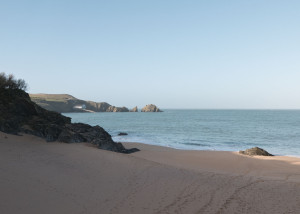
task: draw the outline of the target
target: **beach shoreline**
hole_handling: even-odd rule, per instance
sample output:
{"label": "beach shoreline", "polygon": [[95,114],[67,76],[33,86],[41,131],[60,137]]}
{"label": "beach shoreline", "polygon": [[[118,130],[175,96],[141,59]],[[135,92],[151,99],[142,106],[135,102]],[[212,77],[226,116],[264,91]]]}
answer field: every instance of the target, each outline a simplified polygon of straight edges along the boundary
{"label": "beach shoreline", "polygon": [[[221,151],[197,150],[183,150],[160,146],[137,143],[126,143],[122,142],[125,147],[128,148],[135,147],[141,150],[140,152],[131,154],[133,156],[138,157],[146,160],[181,168],[201,172],[206,171],[216,173],[234,174],[238,175],[260,177],[272,179],[285,180],[300,182],[300,176],[299,172],[300,164],[300,158],[289,156],[251,156],[240,154],[239,152]],[[289,179],[286,179],[287,175]]]}
{"label": "beach shoreline", "polygon": [[0,213],[146,213],[300,213],[300,175],[299,170],[300,158],[282,156],[266,157],[251,157],[242,155],[235,152],[211,151],[188,151],[137,143],[122,143],[127,148],[138,147],[141,151],[130,154],[123,154],[97,149],[85,143],[68,144],[55,142],[47,143],[42,139],[31,135],[16,136],[0,132],[0,190]]}

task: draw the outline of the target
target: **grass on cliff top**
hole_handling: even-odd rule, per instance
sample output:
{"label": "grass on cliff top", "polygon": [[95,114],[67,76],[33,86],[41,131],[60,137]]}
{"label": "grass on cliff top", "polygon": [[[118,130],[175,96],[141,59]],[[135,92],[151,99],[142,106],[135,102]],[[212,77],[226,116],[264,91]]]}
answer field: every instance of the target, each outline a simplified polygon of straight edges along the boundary
{"label": "grass on cliff top", "polygon": [[66,102],[68,100],[77,100],[76,98],[70,95],[66,94],[30,94],[30,98],[35,101],[40,101],[57,102]]}

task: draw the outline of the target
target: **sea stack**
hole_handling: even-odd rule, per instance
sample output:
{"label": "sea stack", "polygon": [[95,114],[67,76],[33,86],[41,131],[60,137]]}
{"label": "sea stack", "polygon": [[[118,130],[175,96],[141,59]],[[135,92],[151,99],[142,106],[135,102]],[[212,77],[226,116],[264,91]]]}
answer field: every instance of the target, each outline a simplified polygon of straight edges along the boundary
{"label": "sea stack", "polygon": [[148,105],[146,105],[146,106],[142,108],[141,112],[162,112],[156,105],[150,104]]}
{"label": "sea stack", "polygon": [[121,107],[109,106],[107,110],[105,111],[108,112],[129,112],[128,108],[125,107]]}
{"label": "sea stack", "polygon": [[137,106],[135,107],[134,108],[129,111],[131,112],[138,112],[138,110]]}

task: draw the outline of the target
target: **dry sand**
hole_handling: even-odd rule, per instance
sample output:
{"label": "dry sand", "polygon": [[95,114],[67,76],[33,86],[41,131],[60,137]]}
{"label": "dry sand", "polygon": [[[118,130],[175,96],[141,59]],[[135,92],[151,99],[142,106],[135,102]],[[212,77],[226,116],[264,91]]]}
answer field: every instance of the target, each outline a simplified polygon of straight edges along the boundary
{"label": "dry sand", "polygon": [[47,143],[39,138],[27,135],[21,136],[8,135],[0,132],[0,213],[6,214],[47,213],[73,213],[101,213],[105,214],[126,213],[144,214],[149,213],[240,213],[300,213],[300,159],[289,157],[249,157],[230,152],[200,151],[184,151],[161,147],[140,144],[124,143],[126,147],[139,147],[142,151],[129,155],[100,150],[84,144]]}

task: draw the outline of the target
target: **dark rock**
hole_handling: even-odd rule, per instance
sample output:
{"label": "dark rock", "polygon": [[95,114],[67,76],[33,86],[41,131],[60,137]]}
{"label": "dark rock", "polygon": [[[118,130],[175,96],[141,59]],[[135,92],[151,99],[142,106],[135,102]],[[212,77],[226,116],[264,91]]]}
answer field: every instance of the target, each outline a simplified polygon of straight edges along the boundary
{"label": "dark rock", "polygon": [[[64,124],[70,123],[71,119],[67,117],[61,115],[55,112],[51,112],[44,109],[33,103],[30,99],[27,93],[19,89],[0,89],[0,130],[7,133],[16,134],[21,131],[27,133],[36,135],[42,137],[46,138],[47,135],[55,135],[58,136],[59,133],[53,133],[56,132],[61,132],[56,128],[64,126]],[[50,136],[47,138],[51,138]]]}
{"label": "dark rock", "polygon": [[80,134],[72,131],[66,128],[66,129],[63,130],[60,134],[57,140],[58,141],[68,143],[73,143],[86,142],[86,139]]}
{"label": "dark rock", "polygon": [[251,148],[244,151],[239,151],[240,155],[241,154],[252,156],[258,155],[259,156],[274,156],[263,149],[258,147],[253,147],[255,148]]}
{"label": "dark rock", "polygon": [[58,138],[58,141],[69,143],[85,142],[89,142],[97,146],[98,148],[117,152],[123,152],[123,154],[126,150],[123,146],[116,143],[112,140],[111,135],[108,134],[104,129],[99,126],[91,126],[87,124],[79,123],[75,123],[73,124],[68,124]]}
{"label": "dark rock", "polygon": [[124,153],[128,154],[140,151],[140,150],[136,148],[131,148],[133,149],[127,149]]}
{"label": "dark rock", "polygon": [[146,105],[146,106],[142,108],[141,112],[162,112],[156,105],[150,104],[148,105]]}
{"label": "dark rock", "polygon": [[128,133],[122,132],[121,132],[117,135],[119,136],[123,136],[128,135]]}
{"label": "dark rock", "polygon": [[98,148],[116,152],[127,153],[128,150],[120,143],[115,143],[107,132],[99,126],[91,126],[87,124],[79,123],[71,123],[71,119],[62,115],[59,113],[44,109],[30,100],[29,96],[25,91],[18,89],[6,89],[0,88],[0,131],[7,133],[14,134],[21,132],[44,138],[47,142],[58,141],[68,143],[88,142],[98,146]]}

